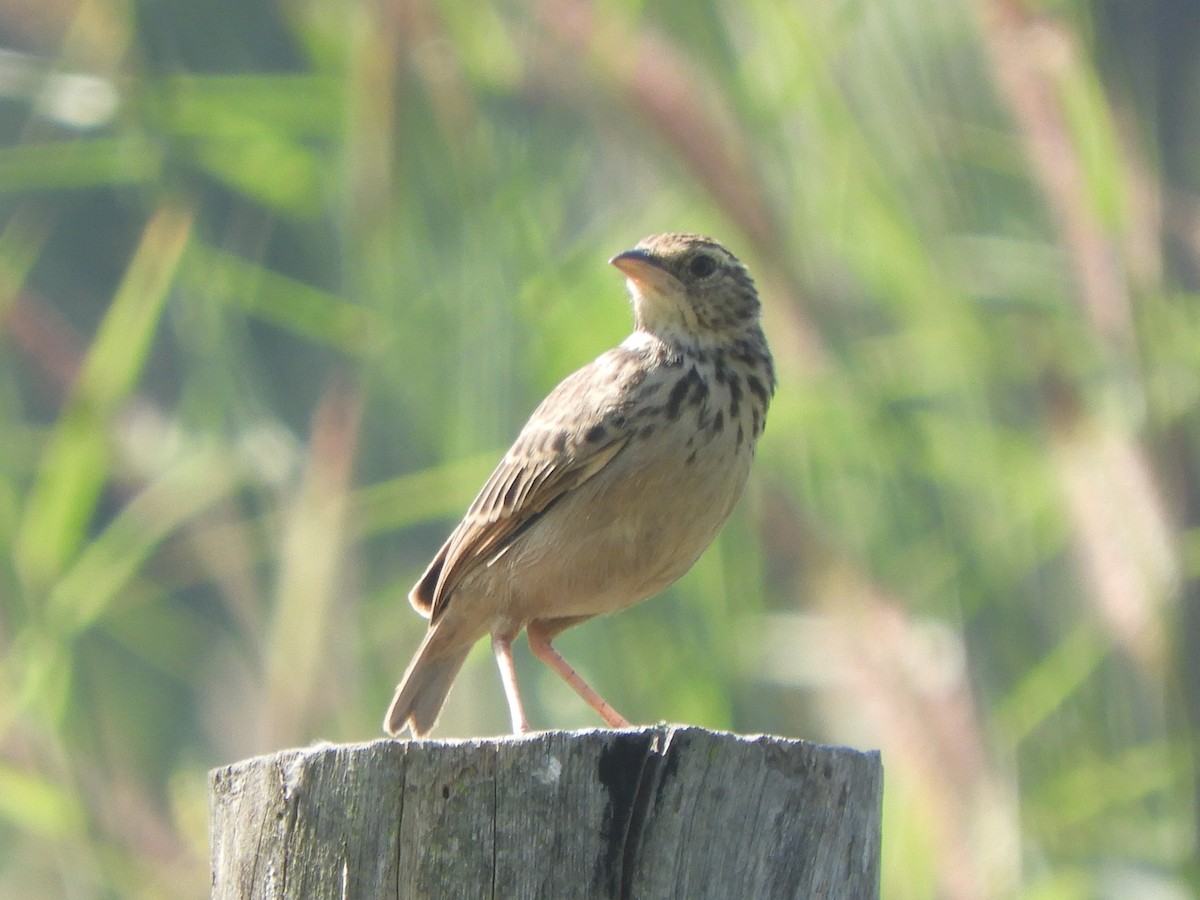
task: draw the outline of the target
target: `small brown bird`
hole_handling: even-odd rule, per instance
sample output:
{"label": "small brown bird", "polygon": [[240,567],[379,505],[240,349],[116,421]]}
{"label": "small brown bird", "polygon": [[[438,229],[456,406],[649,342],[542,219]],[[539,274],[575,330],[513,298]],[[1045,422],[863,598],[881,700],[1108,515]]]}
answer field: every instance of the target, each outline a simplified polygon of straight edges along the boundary
{"label": "small brown bird", "polygon": [[625,275],[634,308],[635,330],[623,343],[563,380],[541,403],[408,597],[416,610],[430,619],[430,626],[393,697],[383,728],[395,736],[407,726],[417,738],[429,732],[471,647],[490,633],[516,734],[530,730],[515,680],[511,643],[524,628],[533,653],[561,676],[612,728],[629,725],[554,649],[550,642],[566,628],[646,600],[680,578],[714,539],[743,491],[775,384],[772,360],[760,324],[760,306],[754,283],[742,264],[719,243],[700,235],[671,233],[650,237],[609,261]]}

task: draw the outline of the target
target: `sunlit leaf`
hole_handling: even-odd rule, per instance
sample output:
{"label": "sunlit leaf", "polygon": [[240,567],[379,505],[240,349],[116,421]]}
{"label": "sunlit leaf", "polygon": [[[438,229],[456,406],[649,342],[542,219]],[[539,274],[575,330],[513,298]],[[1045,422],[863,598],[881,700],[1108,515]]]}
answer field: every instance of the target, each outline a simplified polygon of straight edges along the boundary
{"label": "sunlit leaf", "polygon": [[69,405],[51,437],[29,498],[17,543],[17,562],[31,585],[44,586],[59,573],[82,542],[100,492],[109,475],[112,418],[133,389],[154,336],[192,226],[192,211],[172,205],[163,205],[148,222],[139,245],[88,354]]}

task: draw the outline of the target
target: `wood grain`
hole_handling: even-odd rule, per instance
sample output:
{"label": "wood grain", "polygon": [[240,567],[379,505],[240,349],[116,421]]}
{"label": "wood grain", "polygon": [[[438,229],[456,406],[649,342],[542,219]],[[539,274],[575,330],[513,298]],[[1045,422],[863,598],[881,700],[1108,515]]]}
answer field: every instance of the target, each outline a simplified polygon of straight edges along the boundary
{"label": "wood grain", "polygon": [[774,737],[746,737],[694,728],[663,725],[622,731],[545,732],[527,736],[465,741],[385,741],[284,751],[216,769],[210,775],[213,898],[410,898],[443,897],[550,898],[878,898],[882,772],[879,755]]}

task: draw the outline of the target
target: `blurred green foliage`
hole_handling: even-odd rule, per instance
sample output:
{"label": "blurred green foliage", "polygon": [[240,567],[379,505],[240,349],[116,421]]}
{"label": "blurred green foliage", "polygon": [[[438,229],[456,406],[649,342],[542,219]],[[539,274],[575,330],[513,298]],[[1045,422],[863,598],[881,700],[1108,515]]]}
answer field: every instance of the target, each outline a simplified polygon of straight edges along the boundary
{"label": "blurred green foliage", "polygon": [[[199,897],[207,894],[205,771],[213,765],[303,742],[370,738],[424,625],[403,597],[528,412],[558,379],[622,338],[630,325],[619,277],[604,260],[656,230],[705,230],[727,243],[757,275],[782,379],[750,492],[717,544],[677,586],[647,605],[564,634],[559,646],[626,715],[882,748],[886,770],[884,897],[1184,898],[1197,892],[1194,734],[1200,710],[1200,42],[1200,6],[1180,1],[915,0],[461,3],[88,0],[37,6],[0,1],[0,443],[0,598],[0,896]],[[449,700],[440,735],[499,733],[507,724],[490,655],[481,647]],[[581,702],[525,656],[519,664],[538,726],[596,725]]]}

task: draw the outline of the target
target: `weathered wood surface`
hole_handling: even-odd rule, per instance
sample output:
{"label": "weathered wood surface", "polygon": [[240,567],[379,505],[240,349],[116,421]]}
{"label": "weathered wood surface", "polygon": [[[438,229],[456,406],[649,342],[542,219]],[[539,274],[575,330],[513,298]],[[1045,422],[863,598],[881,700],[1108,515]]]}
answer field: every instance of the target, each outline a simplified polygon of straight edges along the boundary
{"label": "weathered wood surface", "polygon": [[606,898],[878,898],[882,772],[879,755],[772,737],[745,737],[687,727],[658,726],[624,731],[548,732],[519,737],[464,741],[390,741],[290,750],[216,769],[210,775],[213,898]]}

